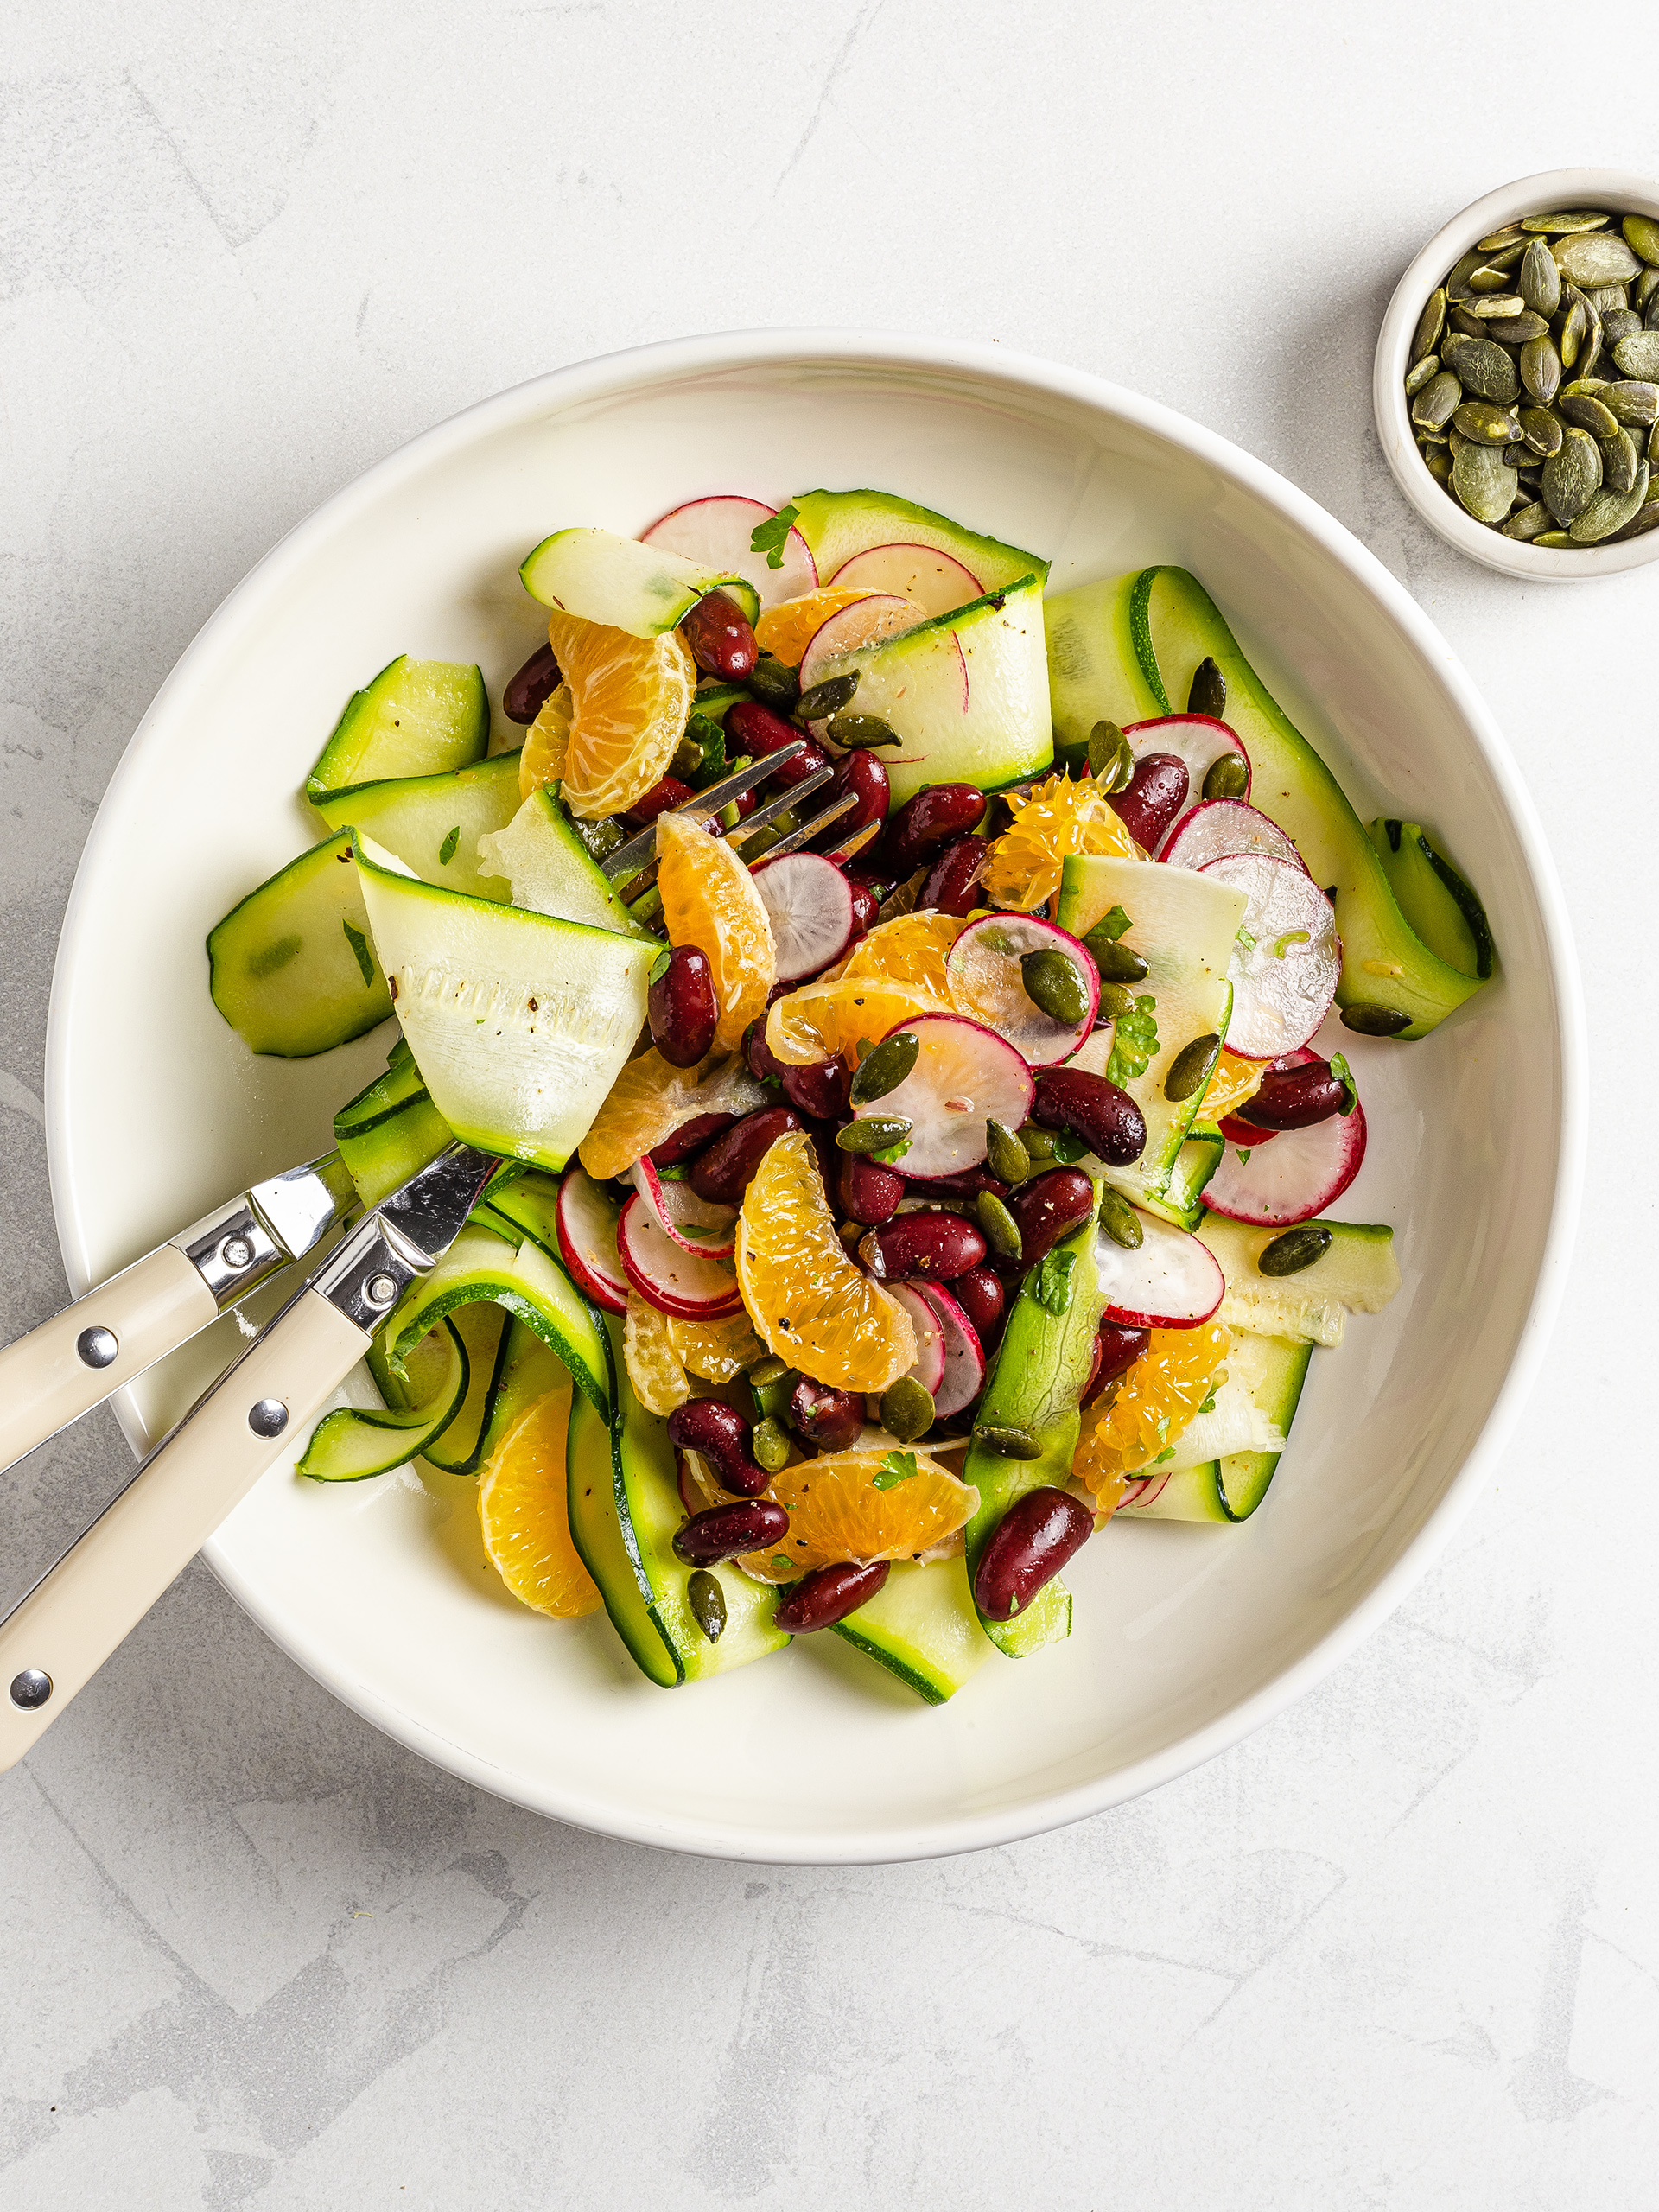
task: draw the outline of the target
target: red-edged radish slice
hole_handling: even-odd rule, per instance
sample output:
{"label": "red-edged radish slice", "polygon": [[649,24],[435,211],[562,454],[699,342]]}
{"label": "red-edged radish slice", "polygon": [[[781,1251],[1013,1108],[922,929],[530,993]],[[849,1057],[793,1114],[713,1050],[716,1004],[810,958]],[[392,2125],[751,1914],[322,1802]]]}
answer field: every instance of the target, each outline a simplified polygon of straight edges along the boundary
{"label": "red-edged radish slice", "polygon": [[[1243,762],[1247,782],[1242,798],[1248,798],[1252,766],[1243,745],[1229,726],[1212,717],[1189,714],[1165,716],[1127,726],[1124,732],[1136,761],[1154,753],[1171,753],[1181,759],[1187,768],[1189,800],[1194,804],[1202,798],[1205,779],[1217,761],[1234,754]],[[1178,815],[1174,827],[1179,828],[1181,817]]]}
{"label": "red-edged radish slice", "polygon": [[944,1371],[940,1384],[934,1393],[936,1414],[946,1419],[962,1412],[977,1399],[983,1389],[986,1362],[978,1333],[957,1299],[947,1288],[937,1284],[914,1285],[915,1294],[933,1309],[943,1337]]}
{"label": "red-edged radish slice", "polygon": [[702,1200],[686,1180],[664,1179],[648,1156],[637,1162],[630,1173],[638,1192],[659,1226],[683,1249],[704,1257],[730,1257],[734,1252],[737,1208]]}
{"label": "red-edged radish slice", "polygon": [[1096,1236],[1095,1253],[1099,1278],[1106,1294],[1105,1319],[1122,1325],[1138,1328],[1177,1328],[1199,1325],[1216,1312],[1225,1293],[1225,1280],[1219,1263],[1198,1237],[1135,1208],[1142,1232],[1142,1243],[1131,1251],[1100,1230]]}
{"label": "red-edged radish slice", "polygon": [[1014,1130],[1027,1119],[1035,1088],[1031,1072],[1019,1052],[995,1031],[961,1014],[933,1013],[894,1025],[889,1034],[912,1033],[918,1041],[918,1058],[904,1081],[864,1109],[872,1116],[902,1116],[914,1124],[908,1148],[895,1164],[903,1175],[930,1179],[954,1174],[977,1166],[986,1159],[988,1116]]}
{"label": "red-edged radish slice", "polygon": [[896,543],[872,548],[853,556],[829,580],[836,588],[860,588],[874,593],[897,595],[915,603],[926,619],[950,613],[982,595],[981,582],[964,565],[938,549],[910,543]]}
{"label": "red-edged radish slice", "polygon": [[918,626],[927,619],[920,607],[902,596],[891,594],[873,594],[837,610],[821,625],[805,648],[800,665],[799,680],[804,691],[835,671],[835,664],[861,648]]}
{"label": "red-edged radish slice", "polygon": [[1160,857],[1164,863],[1198,872],[1217,858],[1256,853],[1289,862],[1307,873],[1294,842],[1268,817],[1239,799],[1204,801],[1180,816],[1162,846]]}
{"label": "red-edged radish slice", "polygon": [[[1231,1219],[1258,1226],[1291,1225],[1319,1217],[1349,1187],[1363,1163],[1368,1139],[1363,1108],[1357,1101],[1350,1112],[1300,1129],[1280,1132],[1251,1131],[1247,1143],[1230,1141],[1204,1194],[1205,1206]],[[1246,1128],[1247,1125],[1230,1121],[1228,1128]],[[1270,1149],[1258,1141],[1271,1138]]]}
{"label": "red-edged radish slice", "polygon": [[[916,1286],[898,1282],[885,1286],[910,1317],[916,1334],[918,1357],[907,1373],[935,1397],[936,1403],[945,1370],[944,1336],[938,1313]],[[879,1420],[879,1397],[873,1401],[876,1409],[871,1417]]]}
{"label": "red-edged radish slice", "polygon": [[1262,855],[1233,855],[1210,861],[1199,872],[1246,893],[1247,907],[1228,969],[1234,994],[1226,1039],[1228,1049],[1246,1058],[1273,1058],[1305,1045],[1319,1028],[1332,1001],[1340,971],[1341,947],[1330,901],[1300,867]]}
{"label": "red-edged radish slice", "polygon": [[736,1312],[741,1300],[733,1273],[712,1259],[696,1255],[671,1237],[638,1193],[626,1200],[619,1220],[616,1241],[627,1281],[648,1303],[671,1318],[708,1320]]}
{"label": "red-edged radish slice", "polygon": [[[951,1000],[959,1009],[1005,1038],[1032,1068],[1052,1065],[1070,1057],[1091,1032],[1099,1007],[1099,974],[1087,949],[1075,938],[1046,921],[1022,914],[996,914],[970,924],[959,936],[947,959],[947,981]],[[1024,956],[1040,951],[1057,951],[1072,963],[1083,982],[1088,1001],[1082,1020],[1071,1024],[1057,1020],[1037,1005],[1026,991],[1021,965]]]}
{"label": "red-edged radish slice", "polygon": [[856,933],[856,906],[849,880],[827,857],[810,852],[798,852],[760,862],[751,877],[771,919],[776,958],[775,981],[793,982],[818,973],[846,955]]}
{"label": "red-edged radish slice", "polygon": [[561,1253],[581,1291],[605,1309],[619,1314],[626,1313],[628,1283],[619,1251],[617,1233],[619,1210],[605,1189],[592,1179],[579,1166],[572,1165],[561,1180],[556,1211],[556,1224]]}
{"label": "red-edged radish slice", "polygon": [[815,563],[804,538],[792,528],[782,549],[782,566],[770,568],[766,554],[753,550],[752,538],[756,526],[774,518],[778,511],[758,500],[741,495],[721,495],[694,500],[669,512],[642,534],[640,541],[720,570],[741,575],[755,587],[763,607],[811,591],[818,582]]}

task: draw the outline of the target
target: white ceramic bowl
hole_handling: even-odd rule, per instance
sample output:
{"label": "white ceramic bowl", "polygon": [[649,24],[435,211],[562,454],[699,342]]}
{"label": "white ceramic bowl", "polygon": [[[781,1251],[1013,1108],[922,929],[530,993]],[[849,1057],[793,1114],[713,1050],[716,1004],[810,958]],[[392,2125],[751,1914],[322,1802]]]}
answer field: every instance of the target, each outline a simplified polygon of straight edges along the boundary
{"label": "white ceramic bowl", "polygon": [[1513,539],[1478,522],[1432,477],[1415,444],[1403,386],[1413,337],[1425,302],[1453,266],[1480,238],[1524,216],[1560,209],[1592,208],[1640,214],[1659,220],[1659,183],[1622,170],[1579,168],[1541,173],[1497,188],[1461,211],[1429,241],[1401,277],[1382,321],[1374,360],[1373,409],[1384,454],[1406,498],[1429,527],[1447,542],[1488,569],[1527,581],[1582,582],[1626,571],[1659,557],[1659,529],[1620,543],[1586,548],[1545,548]]}
{"label": "white ceramic bowl", "polygon": [[[836,1638],[808,1639],[766,1663],[677,1695],[643,1683],[604,1622],[548,1623],[507,1599],[481,1560],[472,1484],[410,1472],[331,1489],[273,1470],[207,1548],[213,1568],[271,1635],[321,1681],[389,1732],[479,1786],[587,1827],[696,1852],[817,1863],[902,1859],[1005,1841],[1106,1808],[1178,1774],[1270,1717],[1348,1653],[1424,1571],[1495,1464],[1529,1382],[1564,1274],[1580,1154],[1580,1018],[1560,897],[1525,792],[1479,699],[1427,619],[1375,558],[1297,490],[1208,432],[1089,376],[988,347],[816,333],[690,340],[574,366],[486,402],[395,453],[295,530],[226,601],[168,678],[113,779],[89,840],[65,925],[50,1014],[47,1119],[60,1241],[78,1291],[256,1176],[324,1147],[333,1110],[385,1060],[386,1030],[310,1063],[251,1058],[209,1003],[202,937],[230,903],[308,842],[299,784],[349,690],[399,652],[481,660],[493,695],[544,632],[515,575],[522,553],[553,527],[587,521],[630,531],[696,493],[875,484],[1052,556],[1057,584],[1172,559],[1202,575],[1292,714],[1319,741],[1361,806],[1435,823],[1487,900],[1503,972],[1433,1039],[1411,1047],[1336,1033],[1360,1071],[1372,1130],[1370,1158],[1342,1211],[1395,1224],[1406,1287],[1385,1316],[1355,1321],[1341,1353],[1317,1355],[1292,1446],[1264,1508],[1243,1528],[1116,1527],[1074,1562],[1077,1633],[1032,1663],[995,1661],[948,1707],[928,1710]],[[135,1444],[162,1429],[236,1342],[229,1322],[140,1382],[121,1408]]]}

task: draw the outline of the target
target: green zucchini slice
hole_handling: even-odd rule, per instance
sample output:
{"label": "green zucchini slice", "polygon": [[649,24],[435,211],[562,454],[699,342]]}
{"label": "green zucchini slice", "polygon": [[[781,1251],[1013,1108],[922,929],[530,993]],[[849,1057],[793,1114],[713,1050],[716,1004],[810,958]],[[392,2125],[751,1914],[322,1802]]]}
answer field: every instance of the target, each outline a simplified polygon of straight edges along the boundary
{"label": "green zucchini slice", "polygon": [[[1154,1518],[1236,1524],[1249,1517],[1263,1499],[1282,1454],[1266,1451],[1240,1451],[1173,1472],[1160,1479],[1149,1469],[1147,1486],[1141,1497],[1121,1504],[1118,1510],[1132,1518]],[[1311,1344],[1239,1331],[1235,1334],[1227,1361],[1229,1386],[1247,1390],[1263,1415],[1288,1439],[1313,1354]]]}
{"label": "green zucchini slice", "polygon": [[537,546],[520,566],[521,581],[534,598],[586,620],[605,625],[641,638],[653,638],[675,628],[708,592],[721,589],[738,602],[751,624],[759,617],[759,596],[753,585],[732,573],[714,570],[677,555],[601,529],[577,527],[556,532]]}
{"label": "green zucchini slice", "polygon": [[967,569],[983,594],[993,594],[1034,575],[1039,592],[1047,577],[1049,563],[1032,552],[969,531],[944,515],[897,496],[868,489],[833,492],[819,489],[797,495],[791,504],[796,511],[794,526],[811,550],[822,582],[831,582],[837,569],[858,554],[890,544],[922,544],[944,551]]}
{"label": "green zucchini slice", "polygon": [[1460,973],[1485,981],[1492,973],[1497,951],[1484,906],[1467,881],[1419,824],[1384,817],[1370,824],[1370,839],[1402,912],[1420,936],[1443,961]]}
{"label": "green zucchini slice", "polygon": [[[411,1405],[402,1410],[335,1409],[317,1423],[295,1471],[316,1481],[357,1481],[385,1472],[427,1452],[455,1420],[467,1395],[471,1370],[466,1346],[454,1326],[446,1320],[427,1342],[435,1357],[411,1363]],[[435,1363],[435,1377],[427,1371]]]}
{"label": "green zucchini slice", "polygon": [[[510,1319],[504,1308],[482,1301],[456,1308],[445,1320],[457,1331],[468,1353],[470,1372],[468,1391],[453,1422],[425,1449],[423,1457],[430,1466],[459,1478],[476,1474],[484,1461],[491,1413],[506,1352]],[[390,1405],[397,1402],[397,1380],[383,1359],[371,1353],[369,1365]]]}
{"label": "green zucchini slice", "polygon": [[309,1058],[347,1041],[384,1021],[392,1010],[388,985],[376,957],[350,832],[330,835],[247,895],[219,921],[207,939],[212,1000],[256,1054],[289,1058]]}
{"label": "green zucchini slice", "polygon": [[457,1308],[484,1300],[495,1302],[533,1331],[563,1362],[580,1390],[608,1416],[611,1402],[610,1360],[598,1313],[578,1292],[563,1266],[536,1242],[526,1238],[517,1249],[474,1217],[430,1274],[412,1287],[385,1326],[390,1364],[401,1371],[416,1345],[437,1322]]}
{"label": "green zucchini slice", "polygon": [[1228,1287],[1216,1319],[1229,1328],[1330,1348],[1342,1342],[1348,1312],[1376,1313],[1383,1310],[1402,1285],[1390,1226],[1324,1220],[1304,1225],[1328,1230],[1332,1242],[1317,1261],[1287,1277],[1263,1275],[1256,1263],[1262,1251],[1285,1231],[1245,1224],[1206,1211],[1193,1231],[1220,1262]]}
{"label": "green zucchini slice", "polygon": [[440,775],[404,777],[351,785],[315,796],[311,803],[333,830],[355,826],[389,850],[424,881],[488,899],[505,902],[510,888],[505,875],[480,866],[479,840],[505,829],[518,809],[518,753],[513,751]]}
{"label": "green zucchini slice", "polygon": [[480,857],[511,884],[512,904],[567,920],[640,938],[651,937],[614,892],[572,822],[556,789],[543,785],[519,806],[507,824],[483,840]]}
{"label": "green zucchini slice", "polygon": [[484,756],[490,735],[490,709],[481,670],[475,665],[416,660],[404,654],[386,665],[365,689],[353,694],[307,780],[307,795],[314,800],[345,787],[393,779],[423,778],[458,769]]}
{"label": "green zucchini slice", "polygon": [[960,1557],[924,1564],[906,1560],[894,1561],[885,1586],[877,1595],[834,1626],[832,1632],[880,1664],[931,1705],[943,1704],[973,1676],[995,1649],[980,1624],[968,1582],[964,1560]]}

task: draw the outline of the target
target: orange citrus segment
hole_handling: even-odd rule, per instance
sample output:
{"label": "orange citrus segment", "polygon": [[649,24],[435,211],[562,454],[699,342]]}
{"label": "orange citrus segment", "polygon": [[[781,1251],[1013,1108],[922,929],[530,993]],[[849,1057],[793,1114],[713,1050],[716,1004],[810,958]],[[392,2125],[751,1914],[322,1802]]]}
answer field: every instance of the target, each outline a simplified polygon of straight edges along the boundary
{"label": "orange citrus segment", "polygon": [[1224,1361],[1231,1342],[1228,1329],[1213,1322],[1192,1329],[1152,1330],[1147,1351],[1128,1370],[1115,1389],[1084,1413],[1082,1435],[1072,1462],[1072,1473],[1090,1489],[1102,1510],[1110,1511],[1116,1504],[1127,1478],[1148,1467],[1181,1436],[1205,1402],[1225,1377]]}
{"label": "orange citrus segment", "polygon": [[1029,912],[1045,903],[1059,887],[1063,860],[1071,854],[1086,853],[1137,858],[1140,850],[1125,824],[1089,778],[1074,783],[1060,772],[1034,787],[1027,801],[1014,803],[1011,826],[994,842],[982,882],[992,905]]}
{"label": "orange citrus segment", "polygon": [[560,1618],[574,1618],[597,1611],[601,1599],[575,1548],[568,1525],[565,1448],[573,1390],[568,1377],[530,1407],[507,1433],[483,1471],[477,1496],[484,1549],[515,1599],[537,1611]]}
{"label": "orange citrus segment", "polygon": [[826,1198],[811,1139],[804,1131],[785,1134],[770,1146],[746,1192],[736,1228],[735,1253],[740,1294],[758,1333],[771,1351],[817,1381],[851,1392],[882,1391],[915,1363],[918,1349],[911,1319],[896,1300],[862,1273],[842,1247]]}
{"label": "orange citrus segment", "polygon": [[867,1561],[906,1558],[932,1548],[963,1528],[978,1505],[978,1493],[923,1452],[855,1451],[801,1460],[774,1477],[766,1494],[789,1511],[788,1535],[766,1550],[743,1557],[744,1568],[761,1580],[783,1583],[818,1567],[849,1560]]}
{"label": "orange citrus segment", "polygon": [[842,969],[842,978],[880,977],[930,995],[943,1011],[952,1004],[946,974],[950,950],[968,925],[967,920],[930,910],[900,915],[872,929],[857,944]]}
{"label": "orange citrus segment", "polygon": [[1267,1073],[1268,1062],[1244,1059],[1224,1048],[1198,1109],[1198,1118],[1213,1122],[1230,1114],[1255,1094]]}
{"label": "orange citrus segment", "polygon": [[660,781],[685,730],[696,692],[696,670],[690,652],[675,631],[648,639],[554,610],[549,620],[550,642],[571,696],[571,721],[562,777],[563,794],[573,814],[588,819],[626,810]]}
{"label": "orange citrus segment", "polygon": [[687,1372],[715,1384],[727,1385],[763,1356],[764,1348],[755,1335],[747,1314],[741,1312],[725,1319],[710,1321],[666,1319],[668,1343]]}
{"label": "orange citrus segment", "polygon": [[637,1398],[646,1411],[663,1417],[673,1412],[690,1395],[686,1371],[669,1337],[666,1319],[631,1289],[624,1324],[624,1355],[628,1378]]}
{"label": "orange citrus segment", "polygon": [[791,669],[798,667],[808,644],[825,620],[842,607],[871,594],[863,588],[826,586],[765,609],[753,628],[758,646]]}
{"label": "orange citrus segment", "polygon": [[709,1114],[745,1114],[772,1102],[741,1061],[717,1051],[690,1068],[672,1067],[653,1046],[625,1065],[579,1147],[578,1157],[585,1171],[599,1182],[618,1178],[689,1121]]}
{"label": "orange citrus segment", "polygon": [[926,991],[877,976],[843,976],[833,983],[810,984],[776,1001],[766,1014],[766,1043],[776,1058],[790,1065],[814,1065],[842,1054],[851,1062],[860,1042],[874,1043],[899,1024],[925,1013],[951,1010],[950,1002]]}
{"label": "orange citrus segment", "polygon": [[730,1051],[739,1044],[747,1027],[763,1010],[774,978],[776,957],[770,918],[747,868],[731,846],[682,817],[666,813],[658,822],[658,880],[666,931],[671,945],[694,945],[707,956],[712,970],[717,1011],[716,1050]]}
{"label": "orange citrus segment", "polygon": [[521,799],[528,798],[543,784],[559,780],[564,774],[574,705],[569,684],[562,682],[544,702],[527,734],[520,755],[519,784]]}

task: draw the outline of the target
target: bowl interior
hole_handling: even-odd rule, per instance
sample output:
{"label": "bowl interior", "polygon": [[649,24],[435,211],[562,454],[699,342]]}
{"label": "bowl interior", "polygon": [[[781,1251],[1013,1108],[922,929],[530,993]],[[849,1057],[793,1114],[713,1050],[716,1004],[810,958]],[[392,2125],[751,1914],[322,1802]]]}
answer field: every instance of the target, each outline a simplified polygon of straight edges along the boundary
{"label": "bowl interior", "polygon": [[[251,1058],[209,1003],[202,938],[226,907],[315,836],[295,793],[348,692],[398,652],[480,660],[493,695],[539,638],[516,563],[549,529],[582,521],[632,532],[696,493],[870,484],[895,490],[1052,556],[1056,585],[1165,559],[1205,579],[1293,715],[1325,751],[1365,817],[1385,810],[1436,825],[1484,896],[1503,959],[1501,976],[1430,1040],[1406,1048],[1338,1034],[1365,1090],[1371,1152],[1340,1213],[1394,1224],[1406,1287],[1387,1315],[1353,1321],[1342,1351],[1317,1354],[1293,1445],[1264,1508],[1243,1529],[1116,1526],[1075,1563],[1076,1633],[1032,1665],[994,1661],[950,1707],[928,1711],[836,1638],[808,1639],[767,1663],[677,1697],[643,1684],[603,1621],[546,1623],[504,1597],[481,1557],[472,1484],[410,1472],[333,1490],[272,1470],[209,1547],[214,1567],[272,1635],[339,1694],[425,1754],[511,1799],[601,1829],[683,1847],[806,1860],[890,1857],[1007,1839],[1134,1794],[1242,1732],[1333,1658],[1416,1571],[1411,1547],[1478,1479],[1470,1460],[1528,1331],[1563,1160],[1564,1008],[1536,863],[1456,666],[1382,569],[1298,494],[1203,432],[1091,380],[966,349],[953,367],[904,349],[804,353],[782,339],[697,342],[565,372],[485,404],[392,457],[286,540],[203,631],[144,721],[97,820],[66,926],[54,1003],[48,1117],[60,1232],[76,1287],[103,1276],[256,1176],[327,1147],[331,1112],[385,1061],[391,1028],[309,1063]],[[134,1438],[164,1428],[238,1342],[229,1321],[142,1380],[124,1413]]]}

